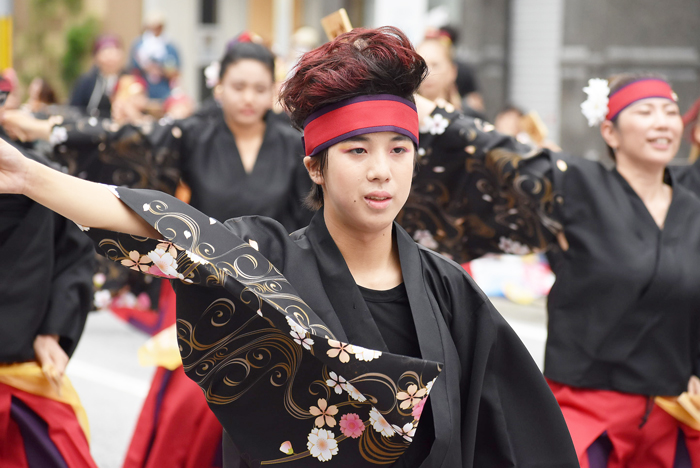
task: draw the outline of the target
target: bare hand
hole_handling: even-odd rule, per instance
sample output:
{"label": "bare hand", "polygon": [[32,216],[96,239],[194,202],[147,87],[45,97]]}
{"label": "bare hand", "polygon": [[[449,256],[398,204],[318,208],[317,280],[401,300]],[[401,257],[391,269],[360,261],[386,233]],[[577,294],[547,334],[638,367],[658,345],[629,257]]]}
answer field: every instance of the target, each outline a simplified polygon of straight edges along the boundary
{"label": "bare hand", "polygon": [[60,395],[61,384],[69,359],[67,355],[58,342],[58,336],[54,335],[39,335],[35,338],[33,346],[36,358],[44,374],[54,389]]}
{"label": "bare hand", "polygon": [[8,133],[18,140],[23,141],[48,140],[50,136],[52,127],[56,124],[55,119],[41,120],[34,117],[32,115],[20,110],[6,110],[3,114],[2,124]]}
{"label": "bare hand", "polygon": [[700,395],[700,378],[698,378],[698,377],[694,375],[690,377],[688,384],[688,390],[687,390],[690,395]]}
{"label": "bare hand", "polygon": [[0,193],[4,193],[23,194],[25,189],[29,170],[31,162],[14,147],[0,138]]}

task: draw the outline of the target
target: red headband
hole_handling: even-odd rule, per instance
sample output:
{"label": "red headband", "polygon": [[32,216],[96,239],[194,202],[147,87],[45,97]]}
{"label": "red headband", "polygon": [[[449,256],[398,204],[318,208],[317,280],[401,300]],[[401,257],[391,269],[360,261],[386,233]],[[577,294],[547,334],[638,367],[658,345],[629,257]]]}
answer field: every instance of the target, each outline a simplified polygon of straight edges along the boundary
{"label": "red headband", "polygon": [[312,156],[337,143],[352,137],[364,134],[388,131],[406,135],[418,146],[419,125],[416,106],[409,101],[393,95],[368,95],[349,99],[327,106],[311,114],[304,123],[304,135],[302,139],[306,156]]}
{"label": "red headband", "polygon": [[660,79],[642,79],[631,83],[619,89],[609,96],[608,113],[606,117],[607,120],[613,120],[624,109],[639,100],[649,98],[665,98],[673,101],[677,101],[677,97],[668,83]]}

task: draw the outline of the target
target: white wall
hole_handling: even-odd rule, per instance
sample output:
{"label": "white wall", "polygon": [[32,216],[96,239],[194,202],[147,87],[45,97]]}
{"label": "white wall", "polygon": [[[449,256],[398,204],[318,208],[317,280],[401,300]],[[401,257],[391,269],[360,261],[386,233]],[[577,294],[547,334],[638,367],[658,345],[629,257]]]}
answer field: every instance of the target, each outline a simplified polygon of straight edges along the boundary
{"label": "white wall", "polygon": [[403,31],[414,44],[421,42],[425,32],[428,8],[428,0],[374,0],[367,15],[370,22],[370,27],[391,26],[397,27]]}
{"label": "white wall", "polygon": [[511,58],[509,75],[510,85],[509,94],[512,102],[526,111],[535,110],[539,113],[549,130],[549,138],[554,141],[559,141],[560,131],[561,79],[560,55],[562,51],[564,0],[516,0],[512,2],[511,43]]}

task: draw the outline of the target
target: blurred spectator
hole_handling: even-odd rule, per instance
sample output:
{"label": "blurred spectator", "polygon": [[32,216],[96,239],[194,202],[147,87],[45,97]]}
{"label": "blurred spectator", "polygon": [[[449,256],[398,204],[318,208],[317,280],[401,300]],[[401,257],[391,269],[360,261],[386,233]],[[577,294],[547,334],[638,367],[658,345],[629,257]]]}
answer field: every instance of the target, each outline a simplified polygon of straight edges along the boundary
{"label": "blurred spectator", "polygon": [[93,56],[94,64],[90,71],[80,76],[74,87],[70,101],[70,105],[83,109],[87,115],[106,118],[110,116],[111,108],[110,99],[124,65],[124,53],[121,41],[116,35],[102,35],[96,40],[93,49]]}
{"label": "blurred spectator", "polygon": [[166,117],[175,120],[184,119],[192,115],[194,108],[194,103],[192,99],[179,88],[175,88],[172,92],[170,97],[166,99],[163,105],[163,111]]}
{"label": "blurred spectator", "polygon": [[443,100],[452,104],[458,108],[461,108],[456,86],[456,78],[457,70],[451,56],[450,50],[442,41],[432,38],[427,39],[417,47],[417,51],[423,58],[428,66],[429,71],[428,75],[419,88],[419,94],[433,101]]}
{"label": "blurred spectator", "polygon": [[521,121],[524,114],[518,107],[512,105],[508,105],[498,112],[494,120],[494,124],[496,131],[506,135],[516,137],[523,132]]}
{"label": "blurred spectator", "polygon": [[428,38],[415,49],[422,56],[428,65],[429,73],[419,88],[420,95],[438,103],[449,103],[467,116],[485,119],[481,113],[463,104],[456,85],[457,69],[452,57],[449,39]]}
{"label": "blurred spectator", "polygon": [[[456,57],[453,59],[457,69],[456,83],[459,95],[462,99],[463,107],[466,106],[480,112],[484,111],[483,97],[481,95],[478,88],[478,84],[473,67],[465,61]],[[438,34],[449,39],[450,48],[453,48],[459,39],[458,29],[452,26],[444,26],[439,29]]]}
{"label": "blurred spectator", "polygon": [[140,77],[126,74],[120,77],[115,87],[111,115],[113,121],[121,125],[128,123],[136,124],[141,123],[145,119],[144,111],[148,101],[146,93],[147,83]]}
{"label": "blurred spectator", "polygon": [[164,100],[168,98],[174,85],[174,80],[179,76],[180,62],[179,55],[175,46],[163,33],[165,25],[165,17],[159,12],[149,12],[144,19],[144,32],[132,45],[130,53],[129,66],[133,72],[138,72],[147,82],[148,97],[152,99]]}
{"label": "blurred spectator", "polygon": [[28,89],[28,100],[23,106],[28,112],[35,113],[43,111],[48,105],[52,105],[57,103],[57,101],[54,90],[46,80],[40,77],[35,77],[31,82]]}
{"label": "blurred spectator", "polygon": [[0,76],[0,79],[4,78],[10,85],[10,92],[4,104],[4,109],[18,109],[21,104],[21,89],[19,85],[19,80],[14,69],[10,68],[5,68]]}

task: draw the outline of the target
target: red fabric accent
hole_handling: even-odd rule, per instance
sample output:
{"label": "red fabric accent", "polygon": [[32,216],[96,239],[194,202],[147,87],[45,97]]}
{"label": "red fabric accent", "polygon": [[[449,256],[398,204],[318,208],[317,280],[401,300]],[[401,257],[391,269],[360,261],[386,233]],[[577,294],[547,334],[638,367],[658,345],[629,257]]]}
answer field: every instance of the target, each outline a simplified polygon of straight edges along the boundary
{"label": "red fabric accent", "polygon": [[461,264],[461,265],[470,276],[472,276],[472,271],[470,262],[468,262]]}
{"label": "red fabric accent", "polygon": [[390,100],[368,100],[366,101],[352,103],[326,113],[308,122],[304,127],[304,139],[306,155],[311,155],[314,149],[326,142],[356,130],[366,128],[388,126],[395,126],[409,131],[418,142],[419,130],[419,123],[416,111],[403,103]]}
{"label": "red fabric accent", "polygon": [[141,309],[126,307],[110,307],[111,312],[121,319],[133,325],[140,330],[141,330],[153,336],[176,322],[176,298],[175,293],[169,281],[163,280],[161,283],[161,290],[159,295],[158,308],[158,312],[150,309],[145,310]]}
{"label": "red fabric accent", "polygon": [[[613,446],[607,468],[673,468],[678,432],[679,427],[685,435],[685,441],[694,466],[700,467],[700,432],[685,425],[651,402],[647,396],[621,393],[612,391],[577,388],[546,380],[560,406],[570,432],[582,468],[589,468],[586,450],[599,436],[606,432]],[[644,426],[640,427],[649,404],[653,405]]]}
{"label": "red fabric accent", "polygon": [[676,102],[675,94],[669,84],[663,80],[653,79],[646,79],[633,82],[613,93],[609,98],[607,120],[612,120],[626,107],[639,100],[649,98],[666,98]]}
{"label": "red fabric accent", "polygon": [[[184,374],[183,368],[179,367],[170,375],[160,407],[157,409],[158,395],[164,383],[164,378],[170,372],[163,368],[158,368],[138,420],[136,428],[122,468],[158,468],[165,467],[188,468],[208,468],[214,466],[212,462],[221,444],[222,436],[222,427],[207,405],[204,395],[200,388]],[[154,425],[155,413],[159,409],[158,422]]]}
{"label": "red fabric accent", "polygon": [[70,468],[98,468],[91,456],[87,440],[73,410],[69,405],[22,391],[4,384],[0,383],[0,458],[3,468],[28,468],[21,435],[17,426],[10,418],[11,397],[18,398],[47,423],[49,435]]}

